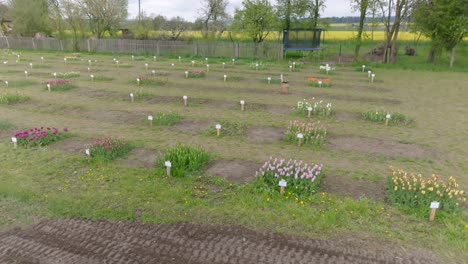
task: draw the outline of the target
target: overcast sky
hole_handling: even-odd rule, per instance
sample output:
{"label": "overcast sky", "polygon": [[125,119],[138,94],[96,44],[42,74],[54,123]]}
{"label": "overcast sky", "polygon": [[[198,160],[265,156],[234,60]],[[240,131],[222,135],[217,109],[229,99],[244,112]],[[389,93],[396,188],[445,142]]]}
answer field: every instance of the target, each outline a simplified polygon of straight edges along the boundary
{"label": "overcast sky", "polygon": [[[199,10],[201,7],[201,0],[141,0],[141,10],[147,15],[151,15],[151,16],[160,14],[169,18],[176,16],[180,16],[189,21],[194,21],[199,15]],[[337,17],[352,15],[350,7],[350,0],[325,0],[326,7],[323,13],[321,11],[321,17],[339,16]],[[138,0],[129,0],[129,18],[135,18],[138,13]],[[242,0],[229,0],[228,11],[232,15],[235,9],[242,7]],[[273,4],[274,0],[271,1]]]}

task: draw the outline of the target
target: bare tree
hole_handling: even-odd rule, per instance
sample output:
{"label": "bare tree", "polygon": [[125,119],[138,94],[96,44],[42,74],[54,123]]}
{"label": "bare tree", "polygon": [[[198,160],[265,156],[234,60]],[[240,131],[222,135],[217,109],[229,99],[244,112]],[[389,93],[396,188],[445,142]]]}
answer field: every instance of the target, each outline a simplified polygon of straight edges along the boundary
{"label": "bare tree", "polygon": [[90,28],[93,34],[98,38],[102,38],[106,31],[110,33],[111,35],[118,30],[121,22],[125,20],[127,16],[128,4],[128,0],[79,0],[84,11],[87,17],[89,18]]}
{"label": "bare tree", "polygon": [[178,40],[182,33],[188,29],[188,23],[182,18],[178,16],[176,17],[171,18],[173,19],[168,20],[162,25],[162,29],[165,31],[169,32],[169,35],[165,37],[171,40]]}
{"label": "bare tree", "polygon": [[64,20],[71,30],[73,37],[73,49],[78,52],[79,50],[78,40],[84,37],[85,31],[86,26],[85,15],[84,11],[78,3],[77,0],[62,0],[62,8],[61,8],[64,18]]}
{"label": "bare tree", "polygon": [[361,45],[362,41],[362,35],[364,27],[364,23],[366,15],[367,10],[369,5],[369,0],[352,0],[352,8],[359,11],[360,15],[359,20],[358,33],[357,31],[355,50],[354,55],[354,59],[357,60],[358,58]]}
{"label": "bare tree", "polygon": [[226,29],[226,21],[229,17],[226,11],[226,8],[228,4],[228,0],[203,0],[202,4],[204,4],[200,10],[200,17],[203,22],[202,36],[206,39],[215,39],[221,36]]}

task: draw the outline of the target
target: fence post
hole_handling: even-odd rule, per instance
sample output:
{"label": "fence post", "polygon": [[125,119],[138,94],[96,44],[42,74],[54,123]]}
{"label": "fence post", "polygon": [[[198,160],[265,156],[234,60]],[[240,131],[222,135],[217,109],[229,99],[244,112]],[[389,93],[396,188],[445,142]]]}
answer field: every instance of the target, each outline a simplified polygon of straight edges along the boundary
{"label": "fence post", "polygon": [[10,45],[8,39],[8,38],[6,35],[5,37],[8,49],[10,49]]}
{"label": "fence post", "polygon": [[284,44],[280,44],[279,47],[280,49],[279,54],[279,58],[277,59],[282,60],[284,59]]}
{"label": "fence post", "polygon": [[36,45],[34,41],[34,38],[32,38],[31,41],[32,41],[33,49],[36,50]]}
{"label": "fence post", "polygon": [[160,53],[159,40],[158,42],[157,40],[156,47],[156,55],[158,55],[159,57]]}
{"label": "fence post", "polygon": [[91,51],[90,46],[90,40],[88,37],[87,42],[87,49],[89,53]]}
{"label": "fence post", "polygon": [[63,51],[63,45],[62,40],[59,40],[61,51]]}
{"label": "fence post", "polygon": [[198,56],[198,42],[194,42],[194,56]]}
{"label": "fence post", "polygon": [[235,58],[239,58],[240,56],[240,47],[239,43],[235,43]]}

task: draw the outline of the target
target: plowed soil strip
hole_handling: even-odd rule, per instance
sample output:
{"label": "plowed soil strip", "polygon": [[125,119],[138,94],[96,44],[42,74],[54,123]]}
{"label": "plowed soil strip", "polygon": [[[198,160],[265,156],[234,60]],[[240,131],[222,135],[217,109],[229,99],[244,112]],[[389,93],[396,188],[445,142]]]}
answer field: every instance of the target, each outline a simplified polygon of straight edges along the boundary
{"label": "plowed soil strip", "polygon": [[266,232],[259,232],[236,226],[222,226],[187,224],[145,224],[134,222],[124,222],[112,223],[103,221],[97,222],[73,219],[43,221],[30,229],[14,229],[0,234],[0,263],[167,263],[286,263],[357,263],[361,264],[372,263],[439,263],[433,253],[419,250],[413,252],[374,247],[370,248],[363,247],[360,243],[306,239]]}

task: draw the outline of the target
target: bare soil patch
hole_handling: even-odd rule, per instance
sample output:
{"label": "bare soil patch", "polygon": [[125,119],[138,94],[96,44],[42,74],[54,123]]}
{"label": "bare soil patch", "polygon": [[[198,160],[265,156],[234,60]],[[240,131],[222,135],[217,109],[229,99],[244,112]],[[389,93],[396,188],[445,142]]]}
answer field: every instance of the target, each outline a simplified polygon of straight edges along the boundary
{"label": "bare soil patch", "polygon": [[154,97],[149,97],[145,99],[146,102],[151,103],[170,103],[179,102],[183,103],[183,99],[181,97],[169,96],[152,96]]}
{"label": "bare soil patch", "polygon": [[208,129],[212,123],[213,122],[209,120],[193,119],[184,119],[179,122],[173,126],[174,129],[195,134],[201,133],[202,132]]}
{"label": "bare soil patch", "polygon": [[102,110],[99,110],[95,111],[84,111],[82,114],[83,117],[88,118],[103,120],[114,122],[133,123],[137,123],[147,117],[147,113],[137,112],[128,112],[112,110],[106,111]]}
{"label": "bare soil patch", "polygon": [[287,106],[273,105],[267,105],[266,108],[267,111],[273,114],[281,115],[283,114],[287,114],[293,110],[295,109],[292,107]]}
{"label": "bare soil patch", "polygon": [[362,118],[360,113],[345,111],[338,111],[336,112],[336,116],[338,119],[345,120],[353,120]]}
{"label": "bare soil patch", "polygon": [[384,155],[392,157],[403,156],[415,158],[423,158],[432,157],[436,156],[436,152],[432,149],[427,147],[415,144],[405,144],[389,140],[381,139],[363,138],[359,137],[347,136],[341,137],[331,137],[330,142],[331,148],[335,149],[339,149],[350,150],[361,152],[379,154]]}
{"label": "bare soil patch", "polygon": [[212,175],[220,176],[230,181],[238,183],[243,183],[252,181],[255,177],[255,173],[261,165],[255,162],[250,161],[238,160],[215,160],[208,165],[207,174]]}
{"label": "bare soil patch", "polygon": [[391,98],[380,98],[364,97],[360,97],[344,95],[328,95],[324,96],[324,98],[348,101],[361,102],[371,102],[387,104],[401,104],[401,101],[397,99]]}
{"label": "bare soil patch", "polygon": [[156,157],[160,155],[161,153],[160,151],[151,149],[143,148],[138,148],[134,149],[123,158],[119,161],[119,163],[125,165],[133,167],[138,167],[153,168],[155,167]]}
{"label": "bare soil patch", "polygon": [[281,128],[267,127],[253,127],[248,130],[247,134],[247,138],[252,141],[260,142],[265,141],[280,141],[285,133],[285,129]]}
{"label": "bare soil patch", "polygon": [[80,95],[82,95],[90,97],[95,97],[102,98],[100,97],[111,98],[118,98],[122,97],[122,95],[116,92],[105,90],[83,90],[85,91],[80,91]]}
{"label": "bare soil patch", "polygon": [[77,264],[122,263],[206,264],[231,263],[253,264],[316,263],[358,264],[392,263],[423,263],[428,264],[441,263],[432,251],[404,249],[393,246],[367,242],[356,239],[348,240],[316,240],[253,230],[238,226],[202,225],[187,223],[161,224],[144,224],[137,222],[115,222],[63,219],[65,220],[48,220],[26,229],[13,229],[0,234],[0,263],[73,263]]}
{"label": "bare soil patch", "polygon": [[378,201],[384,201],[385,197],[385,187],[383,181],[379,182],[372,182],[365,180],[351,179],[353,178],[342,176],[326,175],[323,181],[323,187],[324,191],[337,194],[351,197],[355,199],[366,198],[372,199]]}
{"label": "bare soil patch", "polygon": [[83,152],[85,145],[90,144],[90,141],[86,139],[77,137],[71,137],[61,140],[60,140],[50,145],[50,148],[55,149],[61,150],[63,151],[75,153],[79,153]]}

